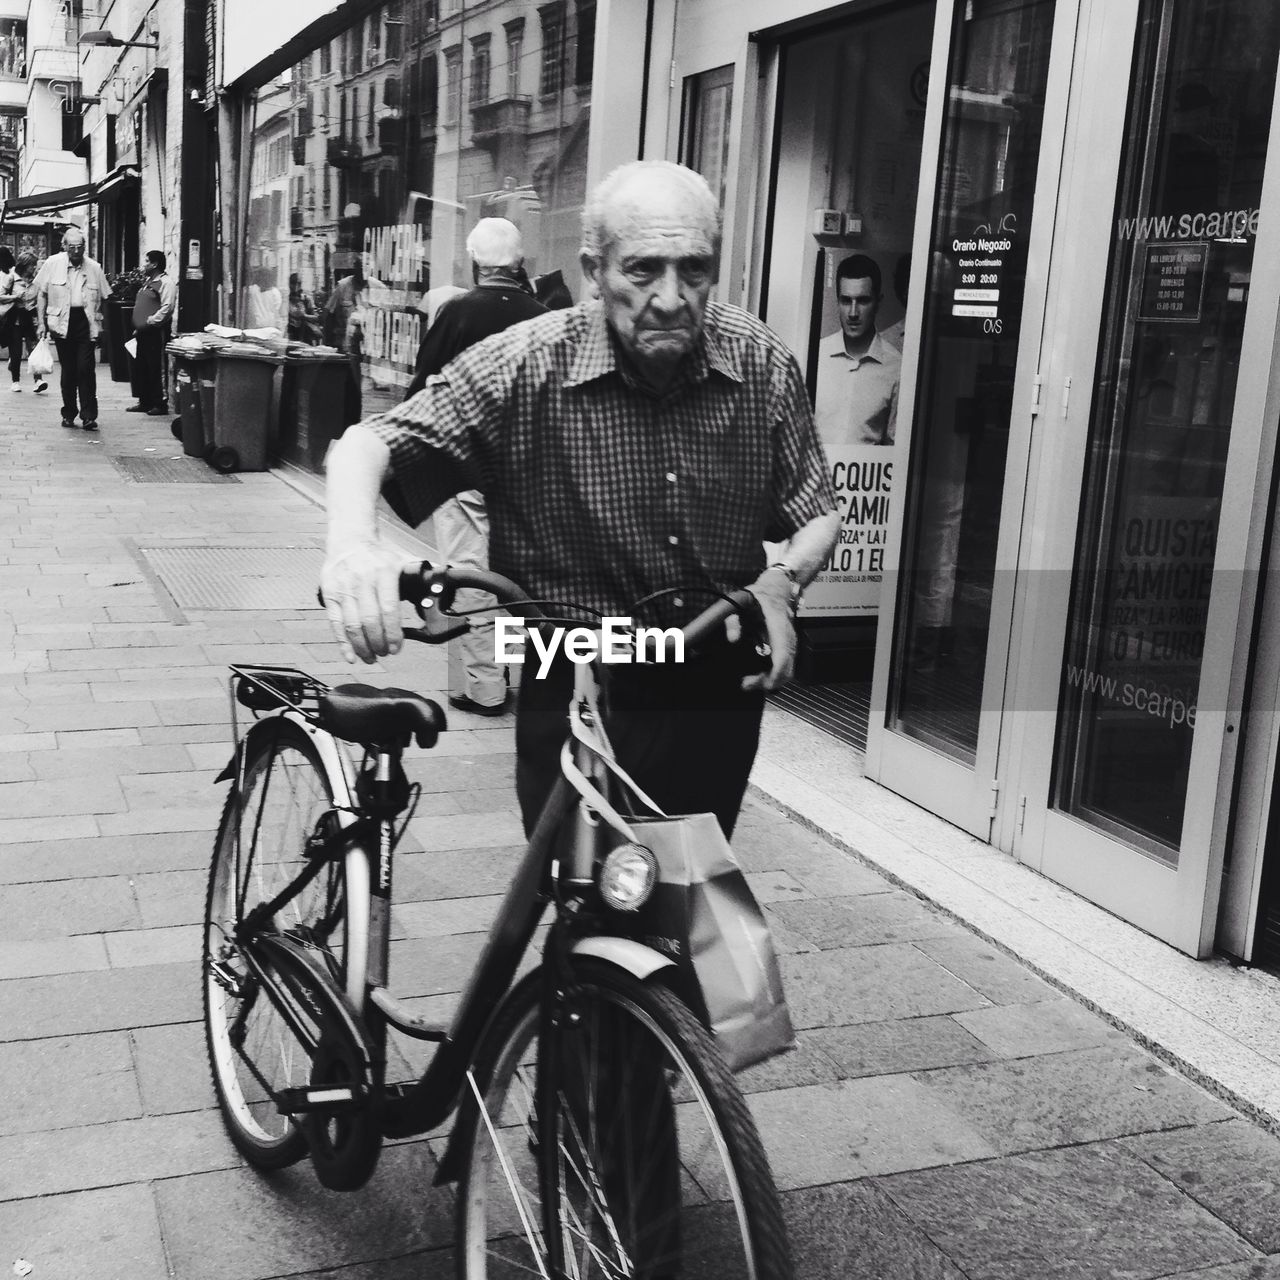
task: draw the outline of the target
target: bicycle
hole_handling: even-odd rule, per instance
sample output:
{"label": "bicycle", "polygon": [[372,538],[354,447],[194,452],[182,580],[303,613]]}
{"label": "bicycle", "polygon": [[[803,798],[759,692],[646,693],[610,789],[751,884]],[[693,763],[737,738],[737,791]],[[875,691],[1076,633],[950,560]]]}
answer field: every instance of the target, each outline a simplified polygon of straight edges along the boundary
{"label": "bicycle", "polygon": [[[607,846],[567,777],[609,746],[596,706],[592,667],[575,666],[574,723],[597,735],[591,751],[575,736],[561,754],[562,769],[499,908],[450,1026],[426,1023],[388,990],[388,957],[394,850],[417,804],[400,759],[410,740],[430,748],[446,725],[439,706],[414,692],[355,685],[332,689],[295,668],[238,665],[230,679],[235,754],[221,777],[232,780],[219,828],[206,901],[203,975],[206,1039],[216,1096],[230,1138],[249,1163],[266,1171],[310,1158],[322,1185],[354,1190],[371,1177],[384,1139],[422,1134],[457,1116],[435,1180],[456,1183],[457,1271],[462,1280],[528,1274],[554,1280],[606,1277],[722,1276],[734,1280],[789,1280],[792,1273],[780,1203],[761,1141],[743,1096],[705,1028],[666,984],[672,962],[627,934],[627,923],[653,876],[636,846]],[[541,616],[515,584],[493,573],[433,569],[425,563],[401,577],[401,592],[428,625],[404,630],[410,639],[439,643],[467,625],[446,611],[457,587],[476,586],[531,618]],[[438,1045],[419,1081],[386,1081],[387,1030]],[[692,647],[753,600],[742,590],[722,598],[683,630]],[[549,906],[553,912],[538,968],[513,985],[517,967]],[[241,735],[237,707],[256,717]],[[363,748],[358,761],[342,744]]]}

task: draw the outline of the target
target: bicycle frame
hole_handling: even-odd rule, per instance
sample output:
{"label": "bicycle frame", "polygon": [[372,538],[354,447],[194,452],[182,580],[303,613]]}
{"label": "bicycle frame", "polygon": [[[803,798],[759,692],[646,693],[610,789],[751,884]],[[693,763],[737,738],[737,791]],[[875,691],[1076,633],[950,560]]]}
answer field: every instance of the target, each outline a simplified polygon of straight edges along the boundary
{"label": "bicycle frame", "polygon": [[[418,1082],[381,1089],[377,1102],[377,1123],[384,1137],[408,1137],[438,1127],[452,1113],[466,1085],[467,1073],[490,1019],[513,983],[517,970],[552,897],[547,890],[557,879],[571,886],[575,869],[557,865],[564,834],[582,801],[564,776],[557,778],[511,879],[451,1022]],[[352,829],[367,819],[360,815],[352,760],[330,733],[300,709],[289,707],[253,723],[245,736],[271,732],[272,722],[286,718],[301,727],[316,747],[331,779],[345,783],[345,793],[333,796],[338,828],[328,839],[342,843],[347,894],[346,997],[379,1046],[385,1033],[374,1029],[380,1017],[369,993],[386,987],[390,940],[391,866],[394,816],[377,821],[378,843],[353,837]],[[672,962],[635,941],[609,936],[591,937],[585,932],[573,941],[583,952],[616,961],[643,978]],[[576,667],[574,699],[594,697],[595,682],[588,666]],[[305,873],[284,891],[268,916],[306,883]],[[243,794],[243,767],[249,753],[241,750],[236,770],[237,794]],[[576,742],[573,747],[579,766],[593,772],[596,767]],[[451,1146],[441,1162],[438,1179],[450,1180]],[[378,757],[378,768],[385,771],[397,758],[385,753]],[[562,944],[566,934],[553,928],[552,942]]]}

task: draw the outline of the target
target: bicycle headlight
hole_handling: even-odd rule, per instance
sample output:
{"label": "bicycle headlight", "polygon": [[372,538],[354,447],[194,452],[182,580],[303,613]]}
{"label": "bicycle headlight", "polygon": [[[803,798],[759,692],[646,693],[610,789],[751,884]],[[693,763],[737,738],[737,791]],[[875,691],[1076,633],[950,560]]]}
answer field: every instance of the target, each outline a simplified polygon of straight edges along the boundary
{"label": "bicycle headlight", "polygon": [[599,887],[601,896],[606,905],[617,911],[630,912],[638,910],[649,898],[657,881],[657,864],[653,852],[640,844],[626,843],[612,850],[603,861],[599,875]]}

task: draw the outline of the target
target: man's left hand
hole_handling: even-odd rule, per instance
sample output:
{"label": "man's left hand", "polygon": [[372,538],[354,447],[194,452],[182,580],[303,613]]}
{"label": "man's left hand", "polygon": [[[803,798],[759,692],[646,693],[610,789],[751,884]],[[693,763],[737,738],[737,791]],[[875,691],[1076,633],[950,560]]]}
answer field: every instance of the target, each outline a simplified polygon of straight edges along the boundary
{"label": "man's left hand", "polygon": [[791,585],[786,576],[774,570],[768,570],[747,588],[758,602],[765,624],[767,641],[771,649],[769,671],[743,677],[742,685],[744,691],[760,690],[769,692],[780,688],[790,680],[794,671],[796,639],[792,607],[793,595]]}

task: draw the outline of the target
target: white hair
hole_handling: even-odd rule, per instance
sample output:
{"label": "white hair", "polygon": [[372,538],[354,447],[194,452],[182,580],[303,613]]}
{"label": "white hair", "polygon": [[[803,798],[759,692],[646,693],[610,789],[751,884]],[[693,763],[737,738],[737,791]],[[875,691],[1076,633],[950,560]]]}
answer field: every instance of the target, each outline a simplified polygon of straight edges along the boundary
{"label": "white hair", "polygon": [[480,267],[516,267],[523,261],[523,251],[521,235],[517,226],[506,218],[488,217],[480,220],[467,237],[466,248],[474,263]]}
{"label": "white hair", "polygon": [[616,237],[616,229],[612,224],[622,193],[633,184],[650,185],[653,181],[664,182],[673,190],[691,198],[695,218],[707,230],[718,254],[721,237],[720,212],[717,200],[703,176],[688,167],[665,160],[636,160],[618,166],[602,179],[590,194],[582,213],[582,253],[600,259]]}

